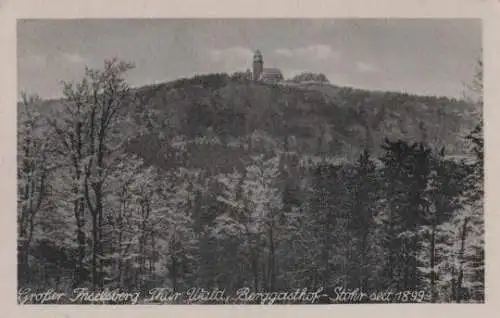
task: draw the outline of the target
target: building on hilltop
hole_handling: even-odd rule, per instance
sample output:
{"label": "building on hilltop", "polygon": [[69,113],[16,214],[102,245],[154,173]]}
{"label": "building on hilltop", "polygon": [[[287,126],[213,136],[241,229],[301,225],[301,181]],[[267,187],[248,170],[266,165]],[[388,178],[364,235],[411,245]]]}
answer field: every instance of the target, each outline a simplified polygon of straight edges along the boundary
{"label": "building on hilltop", "polygon": [[266,82],[279,82],[283,80],[284,78],[282,72],[277,68],[264,68],[264,69],[261,75],[260,80]]}
{"label": "building on hilltop", "polygon": [[325,75],[321,73],[304,72],[295,76],[291,79],[285,80],[283,74],[279,68],[264,68],[263,54],[259,50],[255,50],[253,57],[253,62],[252,66],[251,77],[253,81],[273,84],[277,84],[285,86],[301,86],[310,84],[321,85],[329,84],[329,82]]}
{"label": "building on hilltop", "polygon": [[263,70],[263,57],[260,51],[258,50],[256,50],[253,57],[252,77],[254,81],[256,81],[260,79],[260,75],[262,74]]}
{"label": "building on hilltop", "polygon": [[278,83],[284,79],[283,75],[280,69],[276,68],[264,68],[264,64],[263,57],[260,51],[256,50],[253,57],[252,77],[254,81],[260,81],[268,83]]}

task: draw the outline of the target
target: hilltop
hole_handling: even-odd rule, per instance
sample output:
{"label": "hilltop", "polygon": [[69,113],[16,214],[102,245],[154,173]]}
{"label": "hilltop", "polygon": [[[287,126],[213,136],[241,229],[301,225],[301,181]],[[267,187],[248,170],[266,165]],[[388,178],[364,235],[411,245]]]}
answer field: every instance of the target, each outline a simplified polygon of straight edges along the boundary
{"label": "hilltop", "polygon": [[228,159],[222,155],[231,152],[229,145],[238,148],[242,140],[265,140],[274,147],[298,152],[304,157],[330,157],[354,159],[365,147],[378,155],[384,138],[429,142],[437,147],[445,146],[449,155],[461,155],[464,150],[463,138],[477,123],[467,115],[471,106],[467,102],[444,97],[422,96],[391,92],[370,91],[326,84],[310,84],[285,86],[257,83],[247,80],[234,80],[224,74],[212,74],[139,88],[134,91],[138,103],[134,110],[139,116],[147,108],[154,110],[153,122],[160,128],[145,137],[130,149],[144,157],[157,157],[155,150],[171,153],[171,149],[162,142],[175,137],[185,141],[206,138],[213,141],[209,151],[198,145],[185,160],[214,156],[212,163],[226,165]]}
{"label": "hilltop", "polygon": [[[370,149],[374,155],[378,155],[384,138],[414,141],[425,141],[439,148],[445,145],[448,155],[461,155],[465,151],[463,137],[476,125],[476,120],[468,115],[471,106],[465,101],[443,97],[423,96],[394,92],[371,91],[322,83],[309,83],[284,86],[254,82],[243,78],[233,78],[225,74],[209,74],[131,89],[133,102],[123,111],[132,114],[139,125],[153,127],[148,133],[136,138],[130,143],[128,150],[141,156],[149,162],[159,166],[169,163],[203,168],[206,164],[221,167],[231,167],[239,161],[243,152],[262,151],[269,147],[298,152],[303,160],[318,158],[339,158],[350,161],[357,157],[364,148]],[[51,109],[61,106],[61,100],[45,101],[44,108]],[[179,145],[183,145],[183,154],[179,155]],[[197,147],[184,148],[191,143],[195,143]],[[253,146],[248,150],[249,140]]]}

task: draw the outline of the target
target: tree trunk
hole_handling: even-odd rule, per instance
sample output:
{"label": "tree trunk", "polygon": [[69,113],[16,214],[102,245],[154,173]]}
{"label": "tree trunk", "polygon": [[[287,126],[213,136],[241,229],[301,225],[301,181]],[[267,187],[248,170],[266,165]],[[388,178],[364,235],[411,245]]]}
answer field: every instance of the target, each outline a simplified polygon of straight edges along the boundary
{"label": "tree trunk", "polygon": [[435,304],[437,296],[436,291],[436,283],[435,262],[435,249],[436,227],[436,222],[433,223],[433,224],[431,236],[430,253],[430,263],[431,271],[430,275],[431,293],[431,302]]}
{"label": "tree trunk", "polygon": [[76,232],[77,236],[77,245],[78,243],[77,252],[77,259],[76,266],[75,275],[73,283],[73,289],[79,287],[83,280],[84,266],[84,262],[86,246],[86,236],[84,230],[84,218],[83,214],[84,208],[84,203],[82,199],[78,199],[74,204],[74,211],[76,222],[77,228]]}
{"label": "tree trunk", "polygon": [[98,253],[99,261],[99,285],[102,289],[103,288],[104,282],[104,263],[102,259],[102,258],[104,254],[102,237],[103,237],[102,231],[103,219],[102,203],[101,202],[98,204],[99,210],[98,208],[99,213],[98,224],[98,243],[99,241],[98,247],[99,255]]}
{"label": "tree trunk", "polygon": [[274,291],[275,285],[275,246],[273,232],[273,226],[271,226],[269,230],[269,240],[270,244],[269,259],[268,268],[269,272],[268,276],[269,280],[269,291]]}
{"label": "tree trunk", "polygon": [[[73,288],[77,288],[83,282],[84,265],[84,261],[86,249],[86,236],[84,227],[85,225],[85,204],[83,198],[79,198],[74,201],[74,214],[77,227],[77,242],[78,246],[77,251],[77,258],[75,275],[73,283]],[[75,123],[76,154],[72,156],[73,166],[75,170],[75,183],[73,189],[73,194],[77,197],[81,191],[80,185],[80,181],[82,177],[82,173],[80,165],[82,161],[82,150],[83,146],[82,139],[82,124],[79,117],[76,124]],[[77,113],[80,114],[80,104],[77,102]]]}
{"label": "tree trunk", "polygon": [[254,251],[252,251],[252,266],[253,278],[254,290],[257,291],[259,286],[258,281],[259,276],[258,273],[258,256],[256,252]]}
{"label": "tree trunk", "polygon": [[361,250],[361,258],[360,279],[360,285],[362,290],[366,290],[367,286],[366,268],[366,248],[368,236],[368,230],[366,230],[363,235],[362,239]]}
{"label": "tree trunk", "polygon": [[92,246],[92,287],[95,292],[98,283],[97,264],[98,244],[97,214],[96,213],[92,213],[92,237],[93,241]]}
{"label": "tree trunk", "polygon": [[172,285],[173,291],[176,292],[178,288],[177,283],[177,260],[175,256],[172,256],[171,260],[172,260],[171,270],[170,277],[171,275]]}
{"label": "tree trunk", "polygon": [[461,236],[461,243],[459,255],[459,261],[460,265],[457,282],[457,302],[460,303],[462,299],[463,293],[463,286],[462,288],[463,282],[463,265],[465,261],[464,258],[465,246],[465,242],[467,234],[467,227],[468,219],[467,217],[464,221]]}

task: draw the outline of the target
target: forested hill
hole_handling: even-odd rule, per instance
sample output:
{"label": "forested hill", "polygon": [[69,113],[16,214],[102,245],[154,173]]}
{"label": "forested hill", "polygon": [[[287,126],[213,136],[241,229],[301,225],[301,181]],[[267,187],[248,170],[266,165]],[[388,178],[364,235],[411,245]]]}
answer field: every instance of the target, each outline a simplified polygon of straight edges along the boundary
{"label": "forested hill", "polygon": [[[164,140],[189,141],[204,139],[212,143],[210,154],[198,145],[188,157],[182,157],[183,162],[192,161],[194,165],[199,154],[205,163],[208,155],[215,155],[210,163],[228,165],[228,147],[233,148],[249,140],[264,139],[275,147],[296,151],[304,158],[341,158],[351,161],[357,158],[363,149],[369,149],[375,155],[380,154],[384,138],[429,143],[440,149],[445,146],[447,155],[460,155],[467,151],[463,138],[475,127],[477,119],[468,116],[471,105],[465,101],[443,97],[423,96],[394,92],[371,91],[325,84],[308,84],[289,86],[258,83],[244,79],[236,79],[224,74],[210,74],[132,89],[133,97],[128,109],[122,110],[133,114],[139,126],[149,127],[149,133],[134,140],[129,150],[146,159],[160,164],[164,162],[164,154],[172,151]],[[60,105],[60,100],[46,101],[46,107],[52,108]],[[214,151],[214,143],[222,144],[221,149]]]}
{"label": "forested hill", "polygon": [[[475,124],[475,109],[461,101],[350,89],[322,84],[276,86],[260,84],[225,74],[213,74],[130,90],[123,75],[131,66],[125,62],[107,61],[103,70],[87,70],[82,82],[64,85],[65,101],[42,101],[26,96],[18,110],[18,290],[53,290],[69,292],[81,287],[97,291],[108,290],[139,291],[143,302],[153,288],[184,292],[197,288],[226,290],[228,297],[246,289],[266,292],[325,289],[328,302],[484,302],[483,127]],[[370,299],[339,299],[334,296],[338,287],[375,293]],[[379,291],[395,291],[393,299],[377,299]],[[472,160],[448,160],[448,155],[465,155]],[[225,298],[216,302],[242,303],[243,299]],[[20,295],[21,302],[33,302],[29,295]],[[90,297],[82,303],[96,302]],[[107,303],[119,303],[111,298]]]}
{"label": "forested hill", "polygon": [[[421,96],[392,92],[369,91],[325,84],[308,84],[292,86],[284,86],[255,83],[248,80],[231,78],[224,74],[211,74],[162,84],[135,89],[134,110],[137,118],[143,124],[147,123],[156,127],[151,133],[145,136],[131,149],[147,159],[153,160],[160,155],[162,163],[164,158],[161,152],[172,152],[162,140],[171,140],[174,136],[182,141],[208,138],[224,145],[214,152],[213,142],[209,152],[198,146],[190,152],[190,157],[181,159],[195,162],[200,156],[206,164],[206,156],[213,155],[211,164],[228,165],[228,144],[236,146],[253,136],[258,139],[264,138],[275,147],[296,151],[304,158],[327,157],[354,160],[365,147],[376,155],[381,153],[380,145],[386,137],[392,140],[423,141],[439,148],[445,145],[447,154],[459,155],[464,152],[464,136],[470,132],[477,123],[468,114],[469,106],[465,101],[439,97]],[[153,110],[153,115],[145,110]]]}

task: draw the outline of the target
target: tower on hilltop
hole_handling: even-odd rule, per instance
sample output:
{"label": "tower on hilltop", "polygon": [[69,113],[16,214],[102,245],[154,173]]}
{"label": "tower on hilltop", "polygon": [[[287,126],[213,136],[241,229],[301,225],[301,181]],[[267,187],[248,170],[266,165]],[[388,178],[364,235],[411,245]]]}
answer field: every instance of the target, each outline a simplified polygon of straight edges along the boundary
{"label": "tower on hilltop", "polygon": [[253,57],[253,80],[255,81],[259,80],[260,77],[263,71],[263,58],[261,52],[258,50],[256,50]]}
{"label": "tower on hilltop", "polygon": [[252,78],[254,81],[258,81],[264,83],[280,83],[284,78],[282,73],[280,69],[276,68],[264,68],[263,56],[259,50],[256,50],[253,57],[253,62],[252,69],[253,67]]}

